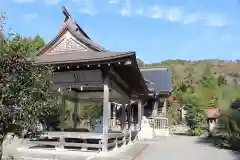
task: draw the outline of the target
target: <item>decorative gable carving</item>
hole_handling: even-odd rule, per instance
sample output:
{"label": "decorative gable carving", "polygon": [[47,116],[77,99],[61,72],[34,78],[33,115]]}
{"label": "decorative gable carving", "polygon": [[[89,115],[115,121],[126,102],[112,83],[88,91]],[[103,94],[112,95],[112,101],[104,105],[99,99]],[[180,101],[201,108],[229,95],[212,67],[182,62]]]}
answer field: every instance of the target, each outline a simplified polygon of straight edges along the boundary
{"label": "decorative gable carving", "polygon": [[52,52],[56,52],[71,51],[77,51],[75,50],[82,51],[88,51],[88,49],[83,46],[74,40],[74,39],[70,37],[71,38],[67,38],[65,39],[59,44],[50,51]]}
{"label": "decorative gable carving", "polygon": [[58,40],[61,42],[56,42],[56,45],[53,45],[51,49],[50,48],[50,53],[54,54],[55,53],[61,53],[67,51],[89,51],[90,49],[77,40],[76,39],[76,38],[71,35],[72,34],[68,32],[60,39],[62,40]]}

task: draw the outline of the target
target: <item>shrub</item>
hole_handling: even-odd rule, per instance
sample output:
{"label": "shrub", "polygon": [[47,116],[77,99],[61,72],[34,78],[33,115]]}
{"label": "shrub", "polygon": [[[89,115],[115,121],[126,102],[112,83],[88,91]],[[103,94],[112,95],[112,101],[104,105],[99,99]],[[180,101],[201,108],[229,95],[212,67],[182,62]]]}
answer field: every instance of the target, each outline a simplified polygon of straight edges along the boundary
{"label": "shrub", "polygon": [[228,144],[229,142],[229,145],[230,149],[234,150],[238,150],[239,152],[240,148],[240,139],[239,135],[232,135],[231,138],[230,137]]}
{"label": "shrub", "polygon": [[192,129],[188,131],[188,135],[191,136],[199,136],[204,132],[200,129]]}

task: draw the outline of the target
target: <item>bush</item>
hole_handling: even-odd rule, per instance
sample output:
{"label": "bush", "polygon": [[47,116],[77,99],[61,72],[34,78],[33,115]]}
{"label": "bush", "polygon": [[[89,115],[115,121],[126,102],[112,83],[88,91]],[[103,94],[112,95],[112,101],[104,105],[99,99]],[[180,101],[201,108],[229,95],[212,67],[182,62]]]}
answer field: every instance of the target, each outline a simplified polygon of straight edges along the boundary
{"label": "bush", "polygon": [[240,149],[240,139],[239,135],[232,135],[231,138],[230,137],[228,144],[229,142],[229,145],[230,149],[239,151]]}
{"label": "bush", "polygon": [[200,129],[192,129],[188,131],[188,135],[191,136],[198,136],[202,135],[203,131]]}
{"label": "bush", "polygon": [[228,136],[224,135],[216,135],[218,136],[215,135],[211,137],[209,137],[213,139],[213,143],[216,147],[223,148],[228,148],[229,146],[229,141]]}

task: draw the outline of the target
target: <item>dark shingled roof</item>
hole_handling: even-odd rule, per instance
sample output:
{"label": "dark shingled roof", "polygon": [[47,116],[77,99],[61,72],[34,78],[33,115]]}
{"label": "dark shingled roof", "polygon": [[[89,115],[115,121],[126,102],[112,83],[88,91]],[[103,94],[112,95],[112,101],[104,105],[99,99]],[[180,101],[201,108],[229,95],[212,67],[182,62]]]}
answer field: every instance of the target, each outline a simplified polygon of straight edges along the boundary
{"label": "dark shingled roof", "polygon": [[154,89],[155,91],[159,93],[162,92],[171,92],[172,88],[172,73],[171,69],[167,68],[144,68],[140,69],[143,76],[147,85],[150,90]]}
{"label": "dark shingled roof", "polygon": [[62,53],[54,54],[46,54],[36,57],[36,62],[42,64],[59,64],[66,63],[64,64],[72,63],[91,62],[97,62],[105,60],[108,61],[120,58],[130,57],[131,56],[135,56],[135,53],[131,52],[125,52],[127,53],[121,52],[105,52],[87,51],[71,51]]}

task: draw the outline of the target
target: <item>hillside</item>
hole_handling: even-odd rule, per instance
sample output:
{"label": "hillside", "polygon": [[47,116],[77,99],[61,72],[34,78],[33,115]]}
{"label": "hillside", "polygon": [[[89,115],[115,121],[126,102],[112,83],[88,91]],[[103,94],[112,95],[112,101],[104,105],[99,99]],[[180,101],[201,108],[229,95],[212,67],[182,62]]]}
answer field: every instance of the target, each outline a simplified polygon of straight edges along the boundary
{"label": "hillside", "polygon": [[216,72],[217,75],[221,75],[224,76],[230,86],[235,85],[237,85],[240,81],[240,62],[238,61],[229,61],[219,60],[215,59],[217,60],[202,60],[196,61],[176,60],[169,60],[151,64],[144,64],[144,62],[140,60],[138,60],[140,68],[141,67],[169,67],[171,68],[173,72],[173,76],[174,80],[179,81],[183,80],[189,73],[191,73],[195,83],[196,82],[201,78],[201,76],[203,73],[207,68],[211,68],[212,71]]}
{"label": "hillside", "polygon": [[[158,63],[150,64],[144,64],[144,61],[138,60],[139,65],[141,68],[162,67],[170,67],[172,70],[173,76],[173,90],[171,96],[180,100],[181,104],[183,104],[187,110],[192,109],[190,113],[195,115],[190,115],[190,117],[198,117],[194,121],[196,120],[196,124],[200,125],[199,122],[199,114],[195,111],[198,111],[210,108],[218,108],[222,111],[229,110],[233,100],[240,98],[240,62],[238,61],[209,60],[190,61],[182,60],[171,60],[163,61]],[[180,104],[175,104],[171,103],[169,107],[168,112],[169,124],[177,124],[181,123],[179,117],[177,110],[181,107]],[[189,120],[192,122],[192,119]]]}

